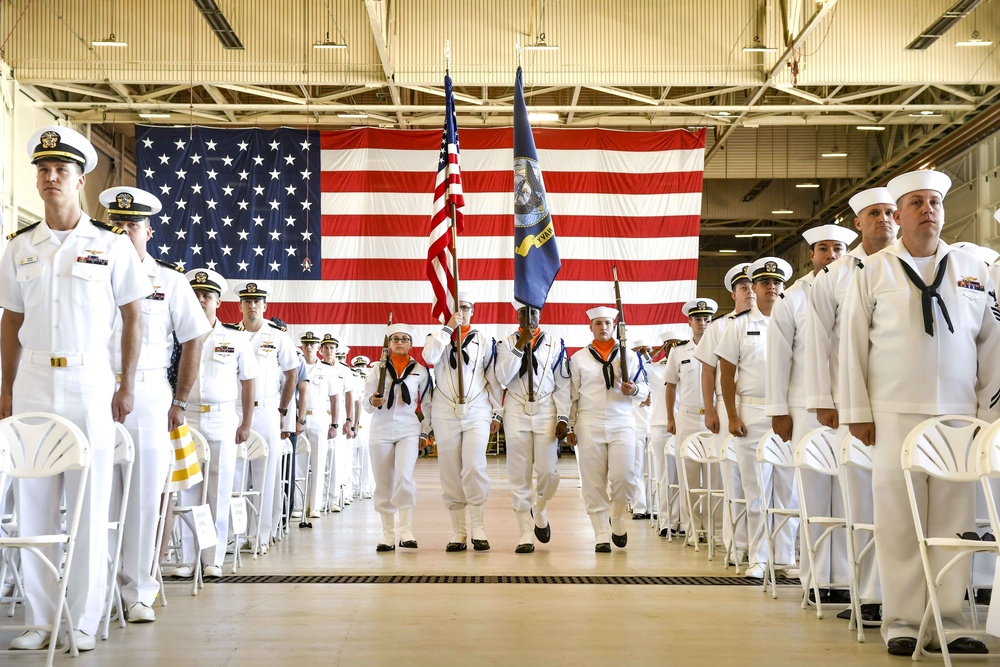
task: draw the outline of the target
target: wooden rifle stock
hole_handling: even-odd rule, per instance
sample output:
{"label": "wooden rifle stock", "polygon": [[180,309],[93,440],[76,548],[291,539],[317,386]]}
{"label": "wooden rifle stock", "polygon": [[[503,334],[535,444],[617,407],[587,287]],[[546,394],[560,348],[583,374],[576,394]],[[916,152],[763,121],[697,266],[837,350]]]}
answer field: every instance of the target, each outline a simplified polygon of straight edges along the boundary
{"label": "wooden rifle stock", "polygon": [[[379,368],[378,390],[377,395],[381,398],[384,394],[386,375],[386,368],[389,358],[389,337],[387,333],[384,337],[382,352]],[[387,328],[393,324],[393,315],[390,311],[387,326]]]}
{"label": "wooden rifle stock", "polygon": [[623,383],[629,381],[626,353],[627,349],[626,342],[625,328],[626,326],[624,317],[620,287],[617,271],[617,266],[613,264],[613,275],[616,306],[619,314],[618,333],[618,338],[620,349],[620,360],[621,380]]}

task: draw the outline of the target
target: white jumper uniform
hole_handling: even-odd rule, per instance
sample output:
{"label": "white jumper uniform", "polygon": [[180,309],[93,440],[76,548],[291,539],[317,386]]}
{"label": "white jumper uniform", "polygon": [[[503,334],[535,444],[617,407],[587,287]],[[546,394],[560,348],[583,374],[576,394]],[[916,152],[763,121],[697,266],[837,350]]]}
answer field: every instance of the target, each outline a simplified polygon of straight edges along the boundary
{"label": "white jumper uniform", "polygon": [[[737,367],[736,378],[737,410],[748,435],[733,440],[747,505],[748,557],[750,567],[767,564],[767,542],[764,534],[765,526],[761,503],[763,497],[775,502],[774,481],[770,466],[765,467],[762,475],[764,488],[760,488],[756,474],[755,461],[758,442],[770,428],[770,418],[765,415],[765,375],[767,363],[767,340],[769,332],[769,319],[756,306],[735,317],[716,348],[716,355]],[[775,564],[790,564],[795,562],[794,537],[787,524],[775,539]]]}
{"label": "white jumper uniform", "polygon": [[[512,506],[515,513],[533,511],[538,516],[555,494],[559,481],[557,467],[558,443],[555,433],[557,421],[568,421],[570,405],[569,363],[563,341],[542,330],[532,345],[533,361],[529,361],[523,350],[514,347],[519,334],[513,334],[497,344],[495,373],[497,380],[508,389],[504,402],[504,432],[506,440],[507,466],[512,495]],[[533,376],[534,401],[529,403],[528,372]],[[532,486],[533,470],[537,479],[534,490]]]}
{"label": "white jumper uniform", "polygon": [[[668,462],[665,458],[665,447],[670,435],[667,431],[668,419],[665,380],[667,358],[658,362],[651,363],[645,367],[650,391],[650,438],[647,444],[656,462],[656,470],[659,475],[658,482],[661,488],[657,497],[657,507],[648,507],[649,512],[657,514],[658,530],[678,525],[680,514],[675,511],[675,516],[669,516],[666,486],[671,478],[670,473],[674,466],[672,461]],[[653,475],[654,471],[650,469],[649,474]]]}
{"label": "white jumper uniform", "polygon": [[[23,230],[10,240],[0,264],[0,307],[25,316],[18,335],[22,349],[12,394],[12,414],[36,411],[57,413],[79,426],[89,441],[93,459],[85,494],[67,595],[70,609],[78,630],[95,636],[103,610],[108,572],[107,522],[111,488],[115,434],[111,406],[115,383],[109,347],[118,308],[149,295],[153,289],[141,266],[134,248],[127,238],[82,214],[77,226],[67,233],[55,232],[44,222]],[[21,479],[14,483],[21,537],[60,532],[63,480],[58,477],[45,479]],[[27,601],[26,624],[40,625],[52,622],[59,585],[37,557],[26,551],[22,555],[23,582]],[[66,505],[74,508],[79,473],[65,473]],[[43,551],[53,559],[62,547],[49,547]],[[53,358],[65,358],[64,365],[56,365]]]}
{"label": "white jumper uniform", "polygon": [[[839,377],[841,422],[849,424],[874,422],[875,438],[873,479],[876,552],[883,594],[883,638],[915,637],[926,604],[924,577],[900,463],[902,441],[913,427],[928,417],[952,414],[977,416],[991,422],[998,417],[997,403],[1000,390],[1000,315],[985,264],[974,256],[940,241],[934,257],[913,258],[900,240],[866,260],[864,269],[855,272],[844,305]],[[927,535],[948,537],[974,528],[974,494],[916,473],[912,476]],[[958,566],[943,581],[938,594],[945,626],[966,627],[961,611],[969,570]],[[921,293],[904,270],[904,264],[931,286],[947,258],[938,291],[939,299],[932,300],[932,337],[925,330]],[[946,308],[955,332],[950,331],[940,303]],[[940,567],[943,557],[938,551],[931,559]]]}
{"label": "white jumper uniform", "polygon": [[[628,499],[634,514],[646,514],[648,510],[645,485],[643,481],[645,474],[645,462],[646,450],[651,437],[651,417],[652,409],[651,404],[646,401],[634,403],[633,411],[636,427],[635,459],[633,464],[637,483],[634,490],[634,495]],[[642,359],[644,368],[648,368],[650,361],[648,357],[644,355]]]}
{"label": "white jumper uniform", "polygon": [[[211,458],[208,477],[199,484],[180,492],[179,501],[183,506],[201,505],[202,484],[207,484],[207,500],[215,520],[217,545],[202,551],[202,565],[222,567],[229,535],[230,506],[234,485],[237,452],[236,433],[242,419],[242,411],[237,412],[237,405],[242,391],[240,381],[255,380],[258,373],[258,364],[247,334],[236,327],[218,321],[204,341],[198,374],[189,394],[185,417],[190,427],[201,433],[208,443]],[[193,537],[189,535],[183,542],[185,563],[191,563],[195,560]]]}
{"label": "white jumper uniform", "polygon": [[[643,402],[650,392],[644,369],[637,355],[629,349],[624,351],[630,379],[638,389],[635,396],[621,394],[620,359],[621,348],[616,344],[607,360],[599,361],[600,353],[589,345],[575,352],[571,359],[571,405],[570,424],[577,436],[582,485],[585,508],[593,523],[597,544],[608,542],[608,511],[614,520],[619,522],[624,516],[629,498],[634,497],[634,489],[637,483],[634,465],[635,425],[633,410],[635,402]],[[608,490],[609,481],[611,493],[609,499]]]}
{"label": "white jumper uniform", "polygon": [[[120,580],[125,609],[138,602],[151,607],[159,589],[159,583],[151,574],[153,563],[161,496],[174,459],[168,429],[168,413],[171,407],[172,393],[167,376],[175,334],[181,344],[206,335],[211,328],[184,274],[171,265],[161,264],[147,254],[141,261],[141,267],[152,284],[153,292],[142,300],[143,322],[142,345],[137,365],[134,408],[124,422],[135,444],[135,456],[126,517],[123,528]],[[121,316],[116,319],[113,361],[116,373],[121,373]],[[120,499],[122,488],[116,483],[115,496]]]}
{"label": "white jumper uniform", "polygon": [[[672,349],[666,364],[664,382],[676,386],[675,401],[675,415],[676,445],[675,465],[677,470],[684,470],[684,474],[679,476],[682,498],[689,493],[688,488],[702,488],[702,465],[690,461],[686,469],[681,464],[681,445],[686,438],[697,432],[705,430],[704,413],[704,402],[702,394],[702,364],[694,355],[696,344],[688,340],[685,344],[676,346]],[[706,500],[693,526],[695,532],[707,529],[707,504],[711,500]],[[681,526],[688,530],[691,525],[687,502],[680,502]]]}

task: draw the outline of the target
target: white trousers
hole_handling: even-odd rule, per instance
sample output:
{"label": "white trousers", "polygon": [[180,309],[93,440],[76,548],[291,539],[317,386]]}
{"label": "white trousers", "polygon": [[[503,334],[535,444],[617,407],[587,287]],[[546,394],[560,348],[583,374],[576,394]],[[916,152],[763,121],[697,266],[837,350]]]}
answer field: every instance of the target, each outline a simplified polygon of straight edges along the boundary
{"label": "white trousers", "polygon": [[[589,515],[611,511],[612,503],[625,507],[629,498],[634,496],[637,483],[634,466],[635,430],[631,423],[599,422],[582,419],[577,421],[574,431],[577,435],[582,486],[585,508]],[[608,490],[609,482],[611,492],[609,497]]]}
{"label": "white trousers", "polygon": [[308,415],[306,419],[305,432],[310,444],[310,450],[307,455],[304,451],[297,454],[296,469],[296,475],[308,480],[306,485],[309,496],[305,505],[307,510],[318,511],[323,508],[325,499],[324,494],[327,458],[329,446],[327,436],[329,431],[330,419],[329,413],[323,412],[319,414]]}
{"label": "white trousers", "polygon": [[[115,437],[111,406],[114,389],[114,376],[106,359],[91,359],[86,365],[61,368],[31,364],[23,354],[13,388],[13,414],[36,411],[59,414],[77,425],[88,439],[92,454],[92,465],[79,519],[77,539],[67,591],[69,607],[78,629],[95,636],[102,615],[108,577],[108,523]],[[27,537],[61,532],[60,504],[65,486],[67,507],[71,512],[75,507],[80,473],[73,472],[50,478],[16,480],[14,487],[21,536]],[[27,551],[22,551],[22,571],[27,606],[25,618],[28,625],[44,625],[52,622],[56,607],[59,582],[53,578],[39,558]],[[59,564],[63,547],[55,546],[41,550],[47,557]]]}
{"label": "white trousers", "polygon": [[[883,616],[882,635],[887,640],[898,637],[916,637],[927,600],[925,578],[901,466],[901,450],[903,442],[910,430],[930,415],[873,412],[876,441],[873,457],[873,488],[876,554],[882,589]],[[969,489],[957,484],[931,479],[926,475],[914,473],[913,478],[918,509],[924,520],[924,531],[927,536],[951,537],[974,528],[975,496]],[[943,580],[938,592],[942,618],[949,629],[968,627],[962,615],[963,600],[969,577],[969,568],[960,566],[954,568]],[[930,562],[936,572],[951,556],[939,549],[931,550]],[[934,633],[934,623],[929,629]]]}
{"label": "white trousers", "polygon": [[[743,550],[748,549],[748,541],[747,526],[745,521],[740,521],[733,535],[732,527],[727,519],[723,519],[723,533],[724,543],[728,546],[732,544],[735,539],[735,548]],[[728,414],[721,396],[716,396],[716,407],[719,423],[719,432],[715,440],[716,449],[721,455],[724,442],[729,437],[728,426]],[[731,487],[735,497],[746,498],[745,491],[743,487],[742,476],[738,465],[733,465],[729,467]],[[734,514],[739,514],[739,507],[736,506]]]}
{"label": "white trousers", "polygon": [[646,488],[643,482],[645,475],[645,467],[646,448],[651,436],[651,430],[643,431],[637,428],[636,431],[633,467],[635,471],[636,482],[634,494],[630,499],[633,513],[644,514],[649,512],[646,495]]}
{"label": "white trousers", "polygon": [[489,482],[486,472],[486,450],[490,434],[491,415],[480,410],[470,409],[470,416],[463,419],[456,417],[444,401],[434,404],[433,421],[438,453],[439,473],[444,503],[448,510],[461,510],[467,505],[480,506],[488,502]]}
{"label": "white trousers", "polygon": [[[785,490],[790,483],[786,475],[779,477],[770,466],[764,466],[762,477],[763,489],[758,482],[755,459],[758,442],[771,427],[771,418],[765,415],[763,406],[744,404],[739,405],[739,413],[749,435],[734,439],[735,451],[738,461],[744,496],[747,502],[748,561],[750,566],[767,564],[767,541],[764,533],[765,527],[761,497],[767,498],[777,507],[784,507],[778,504],[775,485],[780,483]],[[787,524],[775,538],[775,562],[782,564],[795,563],[794,532]]]}
{"label": "white trousers", "polygon": [[[250,464],[250,476],[253,489],[260,492],[260,514],[259,519],[251,515],[248,529],[251,535],[257,535],[262,543],[266,544],[276,531],[275,513],[280,514],[281,497],[279,483],[280,462],[282,457],[282,446],[280,436],[280,415],[275,405],[254,407],[251,428],[262,436],[268,447],[268,455]],[[242,488],[247,481],[243,479],[242,470],[236,470],[236,488]]]}
{"label": "white trousers", "polygon": [[[168,412],[171,406],[172,392],[165,373],[163,377],[153,380],[137,382],[135,386],[135,408],[125,421],[125,425],[133,439],[135,447],[135,457],[123,535],[120,578],[121,595],[127,607],[137,602],[151,606],[159,590],[158,581],[151,575],[160,510],[160,499],[174,458],[168,430]],[[118,508],[122,490],[116,479],[113,507]]]}
{"label": "white trousers", "polygon": [[[512,494],[512,507],[515,512],[527,512],[537,505],[537,499],[551,500],[555,495],[560,479],[557,469],[558,443],[555,434],[557,418],[554,402],[551,398],[540,403],[538,413],[534,415],[527,415],[519,401],[508,396],[504,414],[504,428],[508,476]],[[533,473],[535,477],[535,485],[532,489]]]}
{"label": "white trousers", "polygon": [[398,510],[410,509],[416,505],[416,486],[413,476],[418,453],[419,436],[415,435],[394,440],[388,439],[373,439],[368,445],[375,482],[373,498],[376,510],[381,513],[394,513]]}
{"label": "white trousers", "polygon": [[[680,504],[681,528],[687,531],[690,524],[690,519],[687,499],[690,488],[703,488],[702,473],[702,465],[696,462],[682,460],[681,454],[683,441],[698,431],[705,430],[704,416],[677,410],[675,414],[676,439],[675,454],[675,469],[684,472],[677,477],[680,487]],[[705,499],[700,510],[696,509],[697,515],[693,524],[695,531],[706,529],[708,503],[711,499]],[[695,508],[697,498],[691,497],[691,507]]]}
{"label": "white trousers", "polygon": [[657,512],[658,529],[677,527],[680,518],[678,510],[674,509],[672,516],[669,508],[667,484],[673,479],[671,473],[676,471],[672,458],[669,462],[665,455],[666,442],[672,436],[666,429],[666,425],[653,425],[651,429],[650,441],[646,444],[650,449],[655,462],[656,472],[658,476],[659,489],[657,497],[657,507],[653,509]]}
{"label": "white trousers", "polygon": [[[211,458],[208,475],[201,483],[180,492],[179,501],[182,506],[200,505],[202,501],[203,485],[207,484],[207,501],[215,521],[218,545],[204,549],[200,557],[204,566],[222,566],[229,537],[230,508],[235,476],[237,448],[236,443],[236,432],[239,425],[239,417],[233,408],[221,411],[200,413],[189,409],[185,413],[188,424],[204,436],[208,444]],[[195,563],[194,539],[183,523],[181,529],[186,532],[183,541],[183,558],[186,563]]]}
{"label": "white trousers", "polygon": [[372,494],[374,487],[374,475],[371,463],[368,429],[361,429],[352,441],[352,483],[354,493],[359,495]]}

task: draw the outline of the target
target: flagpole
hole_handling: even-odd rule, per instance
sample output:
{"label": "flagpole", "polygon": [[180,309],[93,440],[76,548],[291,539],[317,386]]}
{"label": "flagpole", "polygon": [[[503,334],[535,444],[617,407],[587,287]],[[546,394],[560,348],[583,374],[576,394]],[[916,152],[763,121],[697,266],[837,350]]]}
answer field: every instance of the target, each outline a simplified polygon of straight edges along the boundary
{"label": "flagpole", "polygon": [[[454,288],[454,300],[456,312],[461,313],[459,298],[459,280],[457,242],[457,211],[453,201],[448,203],[451,224],[452,244]],[[456,353],[458,405],[465,405],[464,372],[462,323],[459,323],[457,328]],[[446,77],[450,77],[450,63],[451,59],[450,40],[446,40],[444,56],[446,68]],[[454,109],[447,109],[447,113],[452,114]],[[455,121],[456,125],[455,130],[457,135],[457,117]],[[447,122],[451,121],[450,117]]]}

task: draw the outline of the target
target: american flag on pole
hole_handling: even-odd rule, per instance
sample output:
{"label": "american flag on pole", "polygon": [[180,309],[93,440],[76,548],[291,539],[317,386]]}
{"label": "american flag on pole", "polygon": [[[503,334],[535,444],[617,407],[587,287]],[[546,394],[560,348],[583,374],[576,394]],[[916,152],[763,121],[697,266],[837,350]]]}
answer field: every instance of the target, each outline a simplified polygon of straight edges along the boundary
{"label": "american flag on pole", "polygon": [[446,107],[444,129],[442,133],[437,175],[434,187],[434,198],[427,258],[427,276],[433,291],[431,306],[432,315],[444,324],[457,309],[455,294],[456,277],[453,272],[455,253],[452,231],[452,208],[454,208],[454,226],[456,235],[464,230],[464,214],[462,210],[465,204],[462,188],[459,140],[451,77],[446,74],[445,79]]}
{"label": "american flag on pole", "polygon": [[[434,297],[426,274],[428,219],[434,208],[442,132],[372,129],[312,132],[279,130],[294,138],[287,146],[293,165],[267,139],[247,147],[249,163],[235,164],[240,142],[263,130],[198,130],[222,134],[212,151],[203,140],[198,153],[232,157],[231,166],[218,157],[209,165],[193,162],[190,143],[181,148],[165,140],[174,135],[188,143],[190,128],[137,128],[138,185],[161,196],[169,222],[155,220],[150,252],[169,261],[213,261],[226,278],[257,277],[274,280],[277,289],[266,314],[284,319],[295,337],[307,330],[333,333],[355,353],[378,358],[388,311],[392,310],[396,321],[414,325],[420,335],[440,326],[428,307]],[[575,349],[590,341],[585,309],[614,302],[610,266],[618,265],[631,338],[654,336],[669,324],[686,322],[679,307],[695,296],[705,139],[704,131],[627,132],[598,129],[534,129],[539,161],[545,165],[545,187],[559,235],[562,268],[548,296],[542,325]],[[460,265],[462,289],[476,294],[475,326],[498,339],[516,328],[516,315],[512,307],[513,129],[462,129],[464,219]],[[228,322],[240,319],[234,303],[226,303],[219,316]],[[310,209],[302,205],[303,170],[309,173]],[[233,214],[217,213],[222,197],[235,200]],[[205,182],[217,183],[222,195],[206,194]],[[222,233],[236,236],[239,247],[220,239]],[[309,168],[302,167],[306,152],[301,142],[309,142]],[[291,272],[279,279],[271,266]],[[235,190],[226,196],[221,179]],[[315,227],[320,233],[303,239]],[[224,216],[235,218],[227,227]]]}

